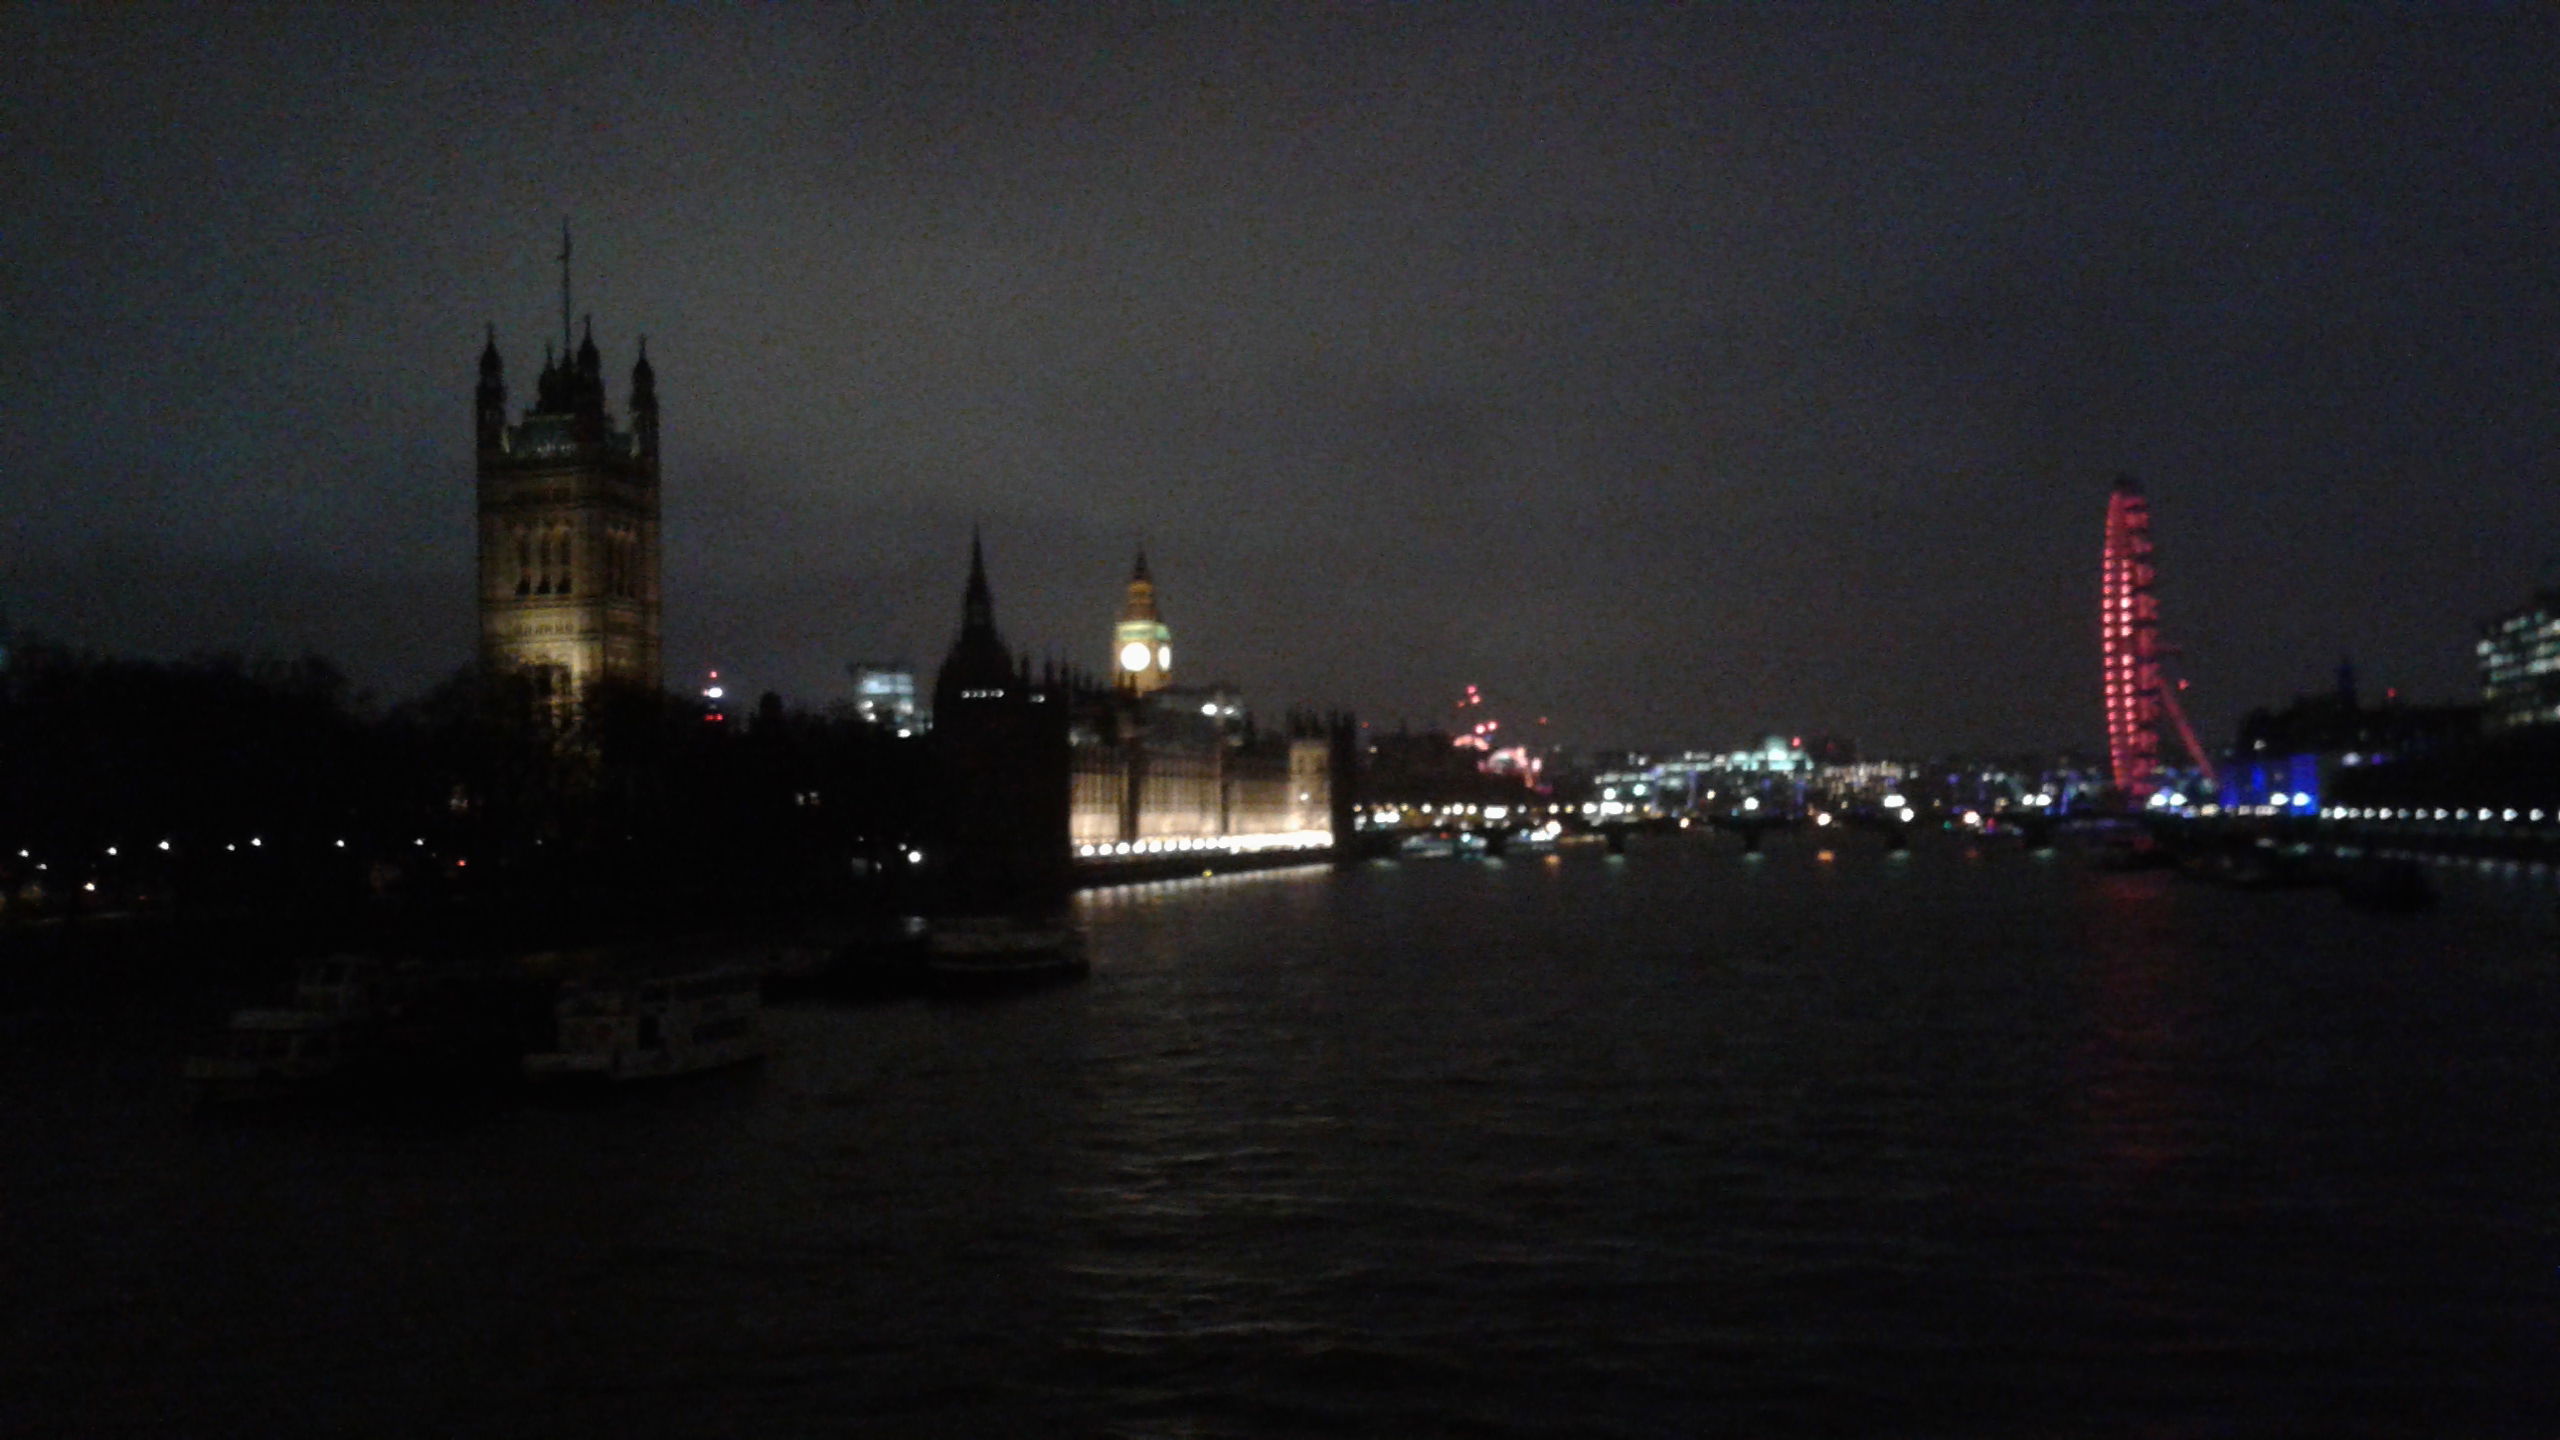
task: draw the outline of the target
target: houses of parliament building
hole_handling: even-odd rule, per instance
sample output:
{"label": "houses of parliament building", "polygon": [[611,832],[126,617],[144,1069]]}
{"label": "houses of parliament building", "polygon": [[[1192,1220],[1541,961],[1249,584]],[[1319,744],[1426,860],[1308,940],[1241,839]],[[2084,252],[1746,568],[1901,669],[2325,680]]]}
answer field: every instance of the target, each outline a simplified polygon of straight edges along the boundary
{"label": "houses of parliament building", "polygon": [[[1109,683],[1054,665],[1038,675],[997,636],[983,555],[974,540],[960,632],[935,687],[931,746],[955,837],[979,832],[993,849],[1025,856],[1014,885],[1073,854],[1089,858],[1225,837],[1307,836],[1334,829],[1349,719],[1294,716],[1278,731],[1256,727],[1232,688],[1175,686],[1173,642],[1142,552],[1111,631]],[[644,340],[630,372],[627,425],[612,412],[591,322],[572,350],[567,235],[563,233],[560,349],[545,356],[532,403],[513,418],[494,326],[480,355],[476,408],[478,609],[483,670],[528,677],[536,695],[563,709],[603,685],[656,693],[662,686],[660,440],[657,390]]]}

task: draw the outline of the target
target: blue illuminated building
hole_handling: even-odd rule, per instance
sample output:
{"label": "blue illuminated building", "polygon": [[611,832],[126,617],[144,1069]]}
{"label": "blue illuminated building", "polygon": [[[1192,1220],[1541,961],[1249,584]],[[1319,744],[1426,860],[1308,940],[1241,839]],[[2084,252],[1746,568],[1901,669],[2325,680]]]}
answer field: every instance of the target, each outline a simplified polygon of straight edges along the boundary
{"label": "blue illuminated building", "polygon": [[2236,806],[2273,806],[2304,811],[2319,809],[2347,772],[2372,771],[2468,741],[2477,724],[2478,712],[2470,707],[2416,706],[2401,703],[2392,691],[2378,707],[2360,703],[2353,665],[2342,661],[2332,693],[2300,697],[2280,711],[2256,710],[2242,721],[2236,755],[2225,771],[2221,802]]}

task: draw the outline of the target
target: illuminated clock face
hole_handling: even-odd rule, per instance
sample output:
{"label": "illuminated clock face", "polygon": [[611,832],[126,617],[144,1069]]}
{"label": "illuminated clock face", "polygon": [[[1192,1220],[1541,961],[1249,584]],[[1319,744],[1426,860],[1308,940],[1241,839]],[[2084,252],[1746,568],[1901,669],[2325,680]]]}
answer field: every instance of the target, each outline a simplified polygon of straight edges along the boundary
{"label": "illuminated clock face", "polygon": [[1156,651],[1156,660],[1159,669],[1169,672],[1171,659],[1170,645],[1160,645]]}
{"label": "illuminated clock face", "polygon": [[1132,641],[1123,646],[1119,655],[1121,668],[1127,671],[1140,671],[1147,667],[1150,657],[1149,647],[1144,642]]}

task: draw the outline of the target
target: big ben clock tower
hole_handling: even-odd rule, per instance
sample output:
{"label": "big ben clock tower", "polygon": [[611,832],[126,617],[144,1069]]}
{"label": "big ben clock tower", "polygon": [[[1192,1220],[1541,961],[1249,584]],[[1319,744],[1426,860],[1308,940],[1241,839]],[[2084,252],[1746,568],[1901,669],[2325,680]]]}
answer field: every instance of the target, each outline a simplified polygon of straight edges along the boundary
{"label": "big ben clock tower", "polygon": [[1127,592],[1127,597],[1113,637],[1113,675],[1117,689],[1143,696],[1168,685],[1171,662],[1170,631],[1160,618],[1155,599],[1155,591],[1143,551],[1139,552]]}

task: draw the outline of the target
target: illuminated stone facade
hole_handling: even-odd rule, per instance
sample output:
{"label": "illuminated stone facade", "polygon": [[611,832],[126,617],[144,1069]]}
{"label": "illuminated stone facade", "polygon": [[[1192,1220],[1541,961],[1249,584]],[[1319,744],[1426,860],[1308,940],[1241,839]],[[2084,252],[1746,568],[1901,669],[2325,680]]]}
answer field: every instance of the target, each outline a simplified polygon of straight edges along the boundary
{"label": "illuminated stone facade", "polygon": [[653,374],[644,345],[631,373],[630,426],[618,429],[608,407],[592,326],[575,353],[545,363],[535,404],[509,424],[502,364],[492,332],[481,358],[477,405],[480,654],[485,668],[525,673],[541,694],[563,704],[604,682],[656,689],[661,683],[659,416]]}
{"label": "illuminated stone facade", "polygon": [[1311,721],[1281,735],[1255,731],[1232,689],[1171,687],[1171,635],[1158,606],[1155,586],[1143,550],[1137,557],[1112,637],[1110,692],[1080,696],[1072,729],[1071,834],[1078,847],[1325,831],[1331,827],[1332,782],[1329,742]]}
{"label": "illuminated stone facade", "polygon": [[[1141,698],[1123,692],[1091,697],[1078,708],[1071,749],[1071,837],[1078,846],[1323,832],[1334,828],[1333,742],[1320,722],[1294,721],[1285,734],[1257,731],[1246,725],[1230,694],[1221,705],[1213,692],[1163,690]],[[1204,716],[1203,707],[1223,712]]]}

